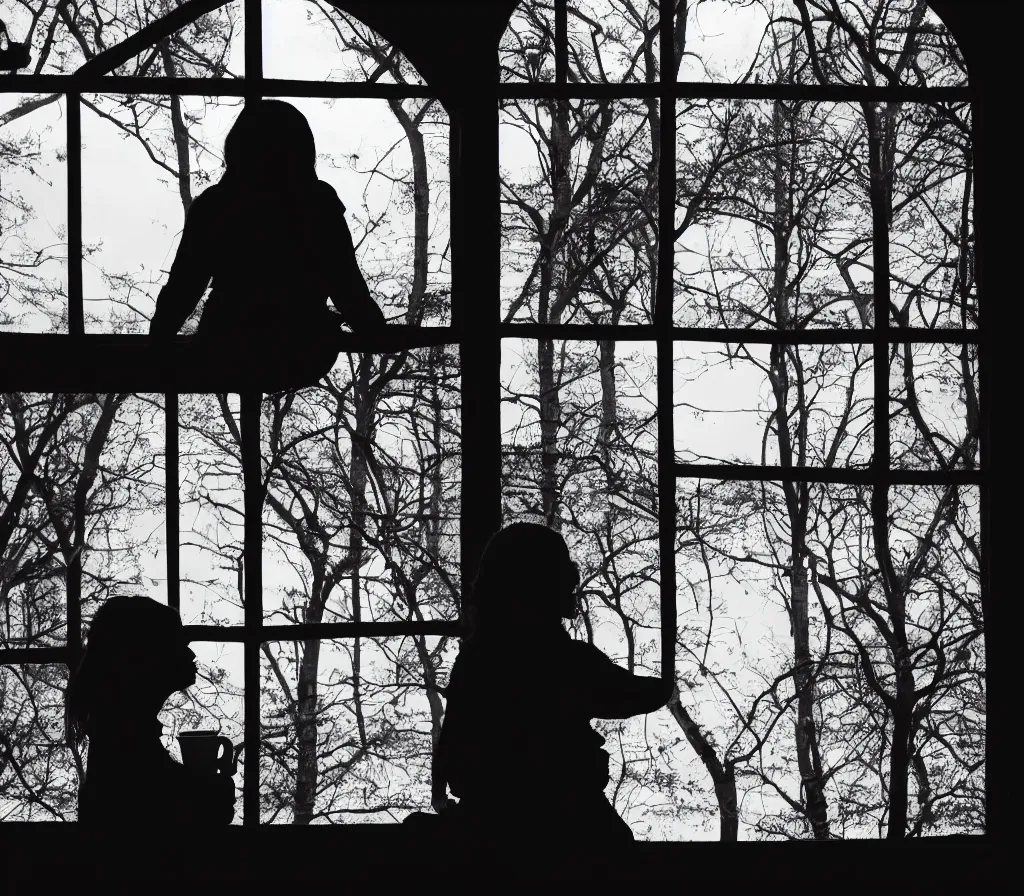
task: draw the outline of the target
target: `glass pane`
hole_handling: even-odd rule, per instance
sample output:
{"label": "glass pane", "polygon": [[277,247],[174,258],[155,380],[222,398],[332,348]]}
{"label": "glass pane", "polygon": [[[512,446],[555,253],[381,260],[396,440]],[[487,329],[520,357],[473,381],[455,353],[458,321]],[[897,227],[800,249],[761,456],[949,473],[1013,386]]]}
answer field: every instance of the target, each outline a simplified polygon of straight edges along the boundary
{"label": "glass pane", "polygon": [[675,251],[675,322],[681,326],[799,329],[823,327],[862,328],[872,326],[872,219],[870,197],[862,179],[868,155],[862,111],[853,104],[811,102],[683,100],[677,102],[677,133]]}
{"label": "glass pane", "polygon": [[[83,280],[86,332],[145,333],[174,257],[187,210],[193,199],[221,177],[224,140],[242,105],[242,98],[83,95],[82,125],[83,145],[82,156]],[[203,306],[202,301],[183,331],[194,330]],[[179,153],[179,139],[189,147],[187,154]]]}
{"label": "glass pane", "polygon": [[975,248],[972,116],[969,104],[954,103],[935,106],[900,104],[895,123],[887,125],[896,134],[892,155],[893,184],[890,253],[892,323],[904,326],[936,328],[977,326],[978,315]]}
{"label": "glass pane", "polygon": [[[675,343],[674,421],[676,458],[683,463],[735,463],[819,467],[858,467],[870,464],[873,448],[873,375],[871,345],[806,345],[798,346],[743,344],[736,346],[707,343]],[[785,426],[780,426],[780,410],[784,413]]]}
{"label": "glass pane", "polygon": [[[67,569],[77,555],[82,555],[82,612],[87,619],[94,604],[119,591],[147,593],[165,601],[166,555],[164,545],[164,427],[162,395],[5,393],[0,398],[0,437],[2,441],[0,510],[5,524],[0,529],[0,561],[3,565],[3,607],[0,611],[1,643],[12,646],[59,646],[66,643]],[[75,528],[75,507],[79,496],[83,498],[84,528]]]}
{"label": "glass pane", "polygon": [[[82,556],[82,586],[83,616],[90,605],[118,593],[145,594],[163,603],[167,602],[165,423],[165,403],[163,394],[103,394],[94,396],[95,401],[89,408],[89,441],[75,461],[78,482],[88,481],[90,486],[86,507],[86,534]],[[90,468],[88,451],[102,438],[96,470]]]}
{"label": "glass pane", "polygon": [[356,247],[358,263],[372,295],[390,321],[409,325],[446,326],[450,324],[451,269],[450,262],[450,127],[447,114],[437,100],[360,98],[332,99],[284,97],[305,115],[315,136],[318,153],[317,176],[333,187],[347,209],[346,219]]}
{"label": "glass pane", "polygon": [[[984,622],[980,596],[980,504],[977,486],[897,486],[891,488],[889,504],[889,553],[905,607],[906,630],[916,688],[935,688],[934,700],[917,699],[915,709],[924,716],[912,735],[908,830],[914,834],[983,833],[985,829],[986,669]],[[895,673],[890,667],[880,670],[882,683],[892,694],[895,690]]]}
{"label": "glass pane", "polygon": [[[172,694],[159,717],[164,727],[162,742],[175,761],[181,762],[180,747],[176,735],[187,730],[214,730],[227,737],[237,746],[244,741],[244,646],[239,643],[194,641],[189,645],[196,655],[199,672],[196,683],[186,691]],[[245,751],[238,753],[237,772],[234,776],[236,795],[234,825],[242,825]]]}
{"label": "glass pane", "polygon": [[676,31],[677,78],[682,81],[707,81],[771,83],[933,86],[966,85],[967,76],[963,57],[944,24],[925,4],[910,0],[813,0],[798,4],[787,0],[771,3],[738,3],[733,0],[707,0],[687,5],[685,27]]}
{"label": "glass pane", "polygon": [[341,355],[329,377],[321,385],[265,398],[262,425],[264,467],[269,484],[263,519],[265,544],[263,574],[265,619],[268,623],[457,620],[460,594],[461,388],[458,347],[440,346],[411,350],[398,356]]}
{"label": "glass pane", "polygon": [[0,666],[0,746],[3,750],[3,759],[0,763],[0,821],[74,821],[77,817],[77,794],[83,768],[81,753],[69,747],[65,738],[65,693],[68,677],[67,666],[55,664],[18,664]]}
{"label": "glass pane", "polygon": [[499,131],[502,186],[502,319],[507,322],[644,324],[653,322],[654,277],[657,267],[658,172],[654,162],[657,139],[646,104],[640,100],[504,100],[501,107]]}
{"label": "glass pane", "polygon": [[622,665],[656,676],[660,667],[660,605],[658,549],[657,478],[656,360],[653,344],[606,341],[598,343],[540,340],[502,340],[502,525],[518,521],[540,522],[560,531],[580,569],[585,610],[576,624],[578,637],[586,637]]}
{"label": "glass pane", "polygon": [[[677,490],[677,675],[684,712],[696,726],[684,735],[677,715],[666,721],[660,765],[663,776],[678,775],[673,802],[685,809],[665,832],[670,836],[717,834],[720,811],[708,772],[685,737],[706,738],[718,761],[734,763],[741,839],[809,839],[814,835],[807,808],[807,780],[824,779],[824,821],[832,838],[881,838],[886,834],[893,719],[882,700],[895,694],[895,611],[879,584],[879,551],[872,534],[871,489],[845,485],[681,480]],[[890,495],[889,555],[907,601],[901,615],[916,688],[923,689],[939,677],[935,701],[919,692],[912,705],[922,722],[914,727],[909,762],[909,825],[917,834],[976,833],[983,826],[984,660],[977,578],[977,498],[975,489],[898,487]],[[798,716],[814,718],[814,728],[796,725]],[[936,518],[951,518],[949,526],[936,528]]]}
{"label": "glass pane", "polygon": [[554,0],[524,0],[516,6],[509,23],[500,39],[499,50],[499,80],[506,83],[513,82],[541,83],[555,81],[555,60],[554,53],[555,33]]}
{"label": "glass pane", "polygon": [[436,687],[446,682],[457,652],[457,639],[412,636],[381,639],[279,642],[264,644],[261,668],[261,823],[294,824],[394,823],[412,812],[430,810],[432,733],[440,728],[445,702]]}
{"label": "glass pane", "polygon": [[596,83],[651,82],[658,80],[660,47],[659,28],[660,21],[658,0],[567,0],[567,22],[569,51],[568,82]]}
{"label": "glass pane", "polygon": [[978,465],[980,421],[978,381],[978,351],[976,345],[900,344],[892,346],[890,366],[890,421],[892,466],[902,469],[976,469]]}
{"label": "glass pane", "polygon": [[0,232],[3,238],[0,262],[0,332],[68,332],[67,264],[67,192],[65,98],[61,95],[0,94]]}
{"label": "glass pane", "polygon": [[[236,0],[203,14],[190,24],[172,33],[164,43],[144,50],[109,74],[142,77],[244,78],[244,2]],[[85,13],[86,19],[103,20],[103,30],[112,32],[105,39],[105,46],[113,46],[155,21],[161,19],[171,10],[167,4],[134,4],[118,8],[111,18],[106,9],[101,17],[97,8]]]}
{"label": "glass pane", "polygon": [[[87,61],[134,35],[182,4],[181,0],[171,3],[75,4],[70,10],[60,3],[24,4],[7,3],[2,16],[14,41],[25,41],[31,32],[30,48],[31,56],[30,66],[24,72],[70,75]],[[170,35],[167,42],[174,74],[180,77],[241,77],[243,73],[242,32],[243,2],[237,0],[203,14],[194,22]],[[112,74],[142,76],[168,76],[164,60],[159,53],[149,49],[118,68]]]}
{"label": "glass pane", "polygon": [[354,16],[326,2],[302,0],[263,0],[263,58],[264,76],[268,78],[318,81],[423,84],[423,80],[405,56],[390,43]]}
{"label": "glass pane", "polygon": [[179,395],[179,473],[181,613],[184,624],[241,625],[244,621],[244,497],[240,442],[240,396],[233,394]]}

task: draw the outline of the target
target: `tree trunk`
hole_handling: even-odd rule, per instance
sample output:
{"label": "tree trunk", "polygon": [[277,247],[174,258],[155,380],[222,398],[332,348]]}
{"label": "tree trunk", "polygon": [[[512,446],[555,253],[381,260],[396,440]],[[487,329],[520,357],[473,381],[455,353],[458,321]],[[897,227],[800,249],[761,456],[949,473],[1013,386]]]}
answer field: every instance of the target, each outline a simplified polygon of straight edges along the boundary
{"label": "tree trunk", "polygon": [[[559,245],[562,231],[569,217],[571,198],[569,167],[571,153],[568,103],[556,100],[552,105],[552,132],[551,136],[553,209],[549,221],[548,232],[541,250],[542,255],[538,315],[538,323],[560,323],[565,276],[564,263],[559,257]],[[554,340],[541,338],[538,342],[538,374],[541,439],[541,502],[545,524],[560,531],[558,472],[559,450],[557,440],[561,419],[560,384],[557,380],[554,362]]]}
{"label": "tree trunk", "polygon": [[[790,618],[794,652],[794,683],[797,699],[797,719],[795,725],[795,740],[801,783],[801,802],[815,839],[829,839],[829,827],[814,717],[815,703],[813,666],[809,646],[808,571],[805,564],[807,517],[809,494],[807,484],[783,483],[790,526]],[[792,194],[796,163],[797,113],[776,100],[773,110],[774,166],[774,207],[773,233],[775,248],[773,286],[776,322],[780,329],[788,328],[790,319],[788,280],[790,265],[790,243],[794,221]],[[776,402],[776,425],[780,464],[789,467],[803,464],[807,435],[806,425],[799,426],[794,446],[789,431],[789,363],[786,346],[773,345],[771,350],[772,384]],[[806,415],[805,407],[798,407],[802,421]],[[802,406],[802,389],[796,393]]]}
{"label": "tree trunk", "polygon": [[734,842],[738,840],[738,805],[734,766],[729,760],[723,764],[716,754],[714,748],[680,703],[670,703],[669,708],[672,715],[682,729],[686,737],[712,778],[720,814],[720,841],[725,842]]}
{"label": "tree trunk", "polygon": [[298,753],[296,774],[294,825],[308,825],[312,820],[314,810],[318,780],[317,745],[317,682],[320,642],[315,637],[303,641],[302,656],[298,672],[298,685],[295,721]]}
{"label": "tree trunk", "polygon": [[402,126],[410,149],[413,171],[414,229],[413,279],[406,319],[407,325],[417,325],[421,323],[424,311],[422,305],[426,290],[428,267],[430,189],[424,141],[418,126],[429,104],[423,108],[415,120],[406,111],[400,99],[389,99],[389,105],[396,118]]}
{"label": "tree trunk", "polygon": [[[190,160],[188,144],[188,133],[182,113],[180,96],[170,95],[172,130],[175,144],[178,172],[177,177],[179,192],[186,216],[192,203],[190,175]],[[160,43],[160,53],[166,76],[171,79],[178,76],[170,50],[169,39]]]}

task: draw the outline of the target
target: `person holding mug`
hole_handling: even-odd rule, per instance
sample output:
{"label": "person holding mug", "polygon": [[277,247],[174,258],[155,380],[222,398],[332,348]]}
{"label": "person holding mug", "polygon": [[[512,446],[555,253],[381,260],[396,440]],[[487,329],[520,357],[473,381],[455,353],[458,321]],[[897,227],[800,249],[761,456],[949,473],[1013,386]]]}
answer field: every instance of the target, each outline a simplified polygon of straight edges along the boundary
{"label": "person holding mug", "polygon": [[186,765],[176,763],[161,743],[162,726],[157,717],[169,695],[194,685],[197,674],[195,654],[189,647],[179,615],[174,609],[143,596],[114,596],[97,610],[88,634],[86,650],[68,691],[69,727],[77,745],[88,737],[87,770],[79,792],[79,822],[94,825],[130,825],[144,820],[146,826],[205,827],[231,824],[235,812],[234,758],[228,741],[225,760],[215,759],[221,745],[215,732],[191,732],[192,740],[182,750]]}

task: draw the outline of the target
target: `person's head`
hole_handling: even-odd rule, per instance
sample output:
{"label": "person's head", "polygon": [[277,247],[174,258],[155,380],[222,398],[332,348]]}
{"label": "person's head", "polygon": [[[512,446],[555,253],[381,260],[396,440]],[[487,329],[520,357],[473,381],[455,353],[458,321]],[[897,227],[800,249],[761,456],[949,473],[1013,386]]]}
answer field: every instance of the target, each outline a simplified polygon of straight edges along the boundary
{"label": "person's head", "polygon": [[68,704],[69,720],[78,741],[86,735],[90,720],[159,708],[172,692],[189,688],[196,680],[195,654],[189,647],[179,615],[175,610],[144,596],[115,596],[106,601],[96,612],[89,630],[84,655],[70,690]]}
{"label": "person's head", "polygon": [[474,630],[497,632],[532,624],[544,624],[564,618],[574,618],[579,612],[577,593],[580,582],[579,570],[571,558],[565,541],[559,533],[543,525],[522,522],[509,525],[493,535],[484,550],[477,576],[472,589],[470,615]]}
{"label": "person's head", "polygon": [[234,181],[292,185],[316,180],[316,153],[314,137],[306,118],[296,107],[284,101],[266,99],[247,103],[230,129],[225,142],[224,154],[227,178]]}

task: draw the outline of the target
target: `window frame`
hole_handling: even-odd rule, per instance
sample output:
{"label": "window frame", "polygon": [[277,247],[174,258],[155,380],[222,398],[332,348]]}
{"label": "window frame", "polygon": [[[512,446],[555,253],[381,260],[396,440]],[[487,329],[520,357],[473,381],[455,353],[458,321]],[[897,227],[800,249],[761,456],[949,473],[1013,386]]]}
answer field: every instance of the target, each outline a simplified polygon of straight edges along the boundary
{"label": "window frame", "polygon": [[[358,97],[421,96],[440,99],[451,120],[452,311],[450,325],[400,337],[407,348],[440,341],[459,346],[462,363],[462,444],[478,450],[463,455],[461,545],[463,589],[471,580],[485,540],[501,523],[501,437],[499,411],[501,341],[506,338],[591,340],[613,337],[657,346],[659,545],[661,568],[662,671],[667,678],[673,674],[676,623],[675,564],[675,498],[677,482],[684,477],[867,484],[886,491],[894,485],[948,483],[977,486],[980,500],[981,600],[987,619],[991,602],[991,554],[990,335],[981,268],[983,229],[976,230],[978,328],[974,330],[891,327],[888,312],[888,240],[877,238],[885,225],[876,211],[873,222],[875,325],[866,330],[743,331],[744,342],[867,345],[873,346],[875,463],[870,470],[823,470],[745,465],[699,465],[676,463],[672,411],[673,354],[676,341],[735,341],[737,330],[673,326],[674,240],[660,240],[655,322],[647,326],[502,324],[500,320],[500,195],[494,176],[498,163],[498,105],[501,98],[658,98],[662,109],[659,220],[675,221],[676,101],[683,99],[812,99],[837,102],[957,100],[971,103],[976,169],[981,167],[978,134],[982,98],[973,78],[967,87],[905,88],[742,85],[674,81],[663,74],[674,70],[672,41],[660,40],[660,80],[651,84],[569,85],[566,0],[556,0],[556,78],[550,85],[498,83],[495,44],[484,48],[476,62],[491,61],[458,89],[263,79],[261,0],[245,0],[245,75],[243,79],[136,78],[105,74],[155,42],[229,0],[191,0],[68,75],[18,75],[0,79],[0,93],[48,92],[65,94],[67,106],[69,332],[65,335],[5,334],[1,344],[32,353],[61,351],[76,362],[55,377],[66,391],[75,387],[74,371],[102,346],[138,343],[143,338],[85,335],[82,287],[82,219],[81,94],[121,92],[190,95]],[[889,455],[887,352],[891,343],[977,344],[980,393],[979,467],[974,470],[934,471],[893,470]],[[260,392],[241,394],[243,471],[245,495],[245,623],[239,627],[188,626],[193,640],[244,642],[244,721],[246,756],[259,756],[260,643],[280,636],[334,638],[406,634],[458,636],[457,623],[328,623],[294,626],[264,626],[262,617],[260,453]],[[69,566],[67,598],[68,643],[65,647],[0,649],[0,664],[64,663],[74,670],[82,654],[81,560]],[[178,392],[166,392],[168,604],[180,609],[178,547]],[[251,763],[243,790],[243,826],[259,826],[259,763]],[[662,34],[673,34],[674,0],[659,0]],[[3,369],[3,388],[25,388],[22,376]],[[975,179],[975,218],[984,202],[983,178]],[[475,245],[494,246],[492,258],[471,259]],[[991,766],[986,775],[986,796],[994,793]],[[494,383],[494,390],[467,387],[466,383]],[[329,0],[343,10],[357,5]],[[463,191],[464,180],[481,188]],[[515,11],[510,2],[503,28]],[[993,753],[990,732],[985,752]]]}
{"label": "window frame", "polygon": [[[461,140],[457,101],[431,86],[353,82],[323,82],[263,78],[262,0],[244,0],[244,76],[239,79],[117,76],[108,72],[205,14],[228,4],[232,0],[191,0],[91,59],[69,75],[16,75],[0,81],[0,93],[58,92],[66,98],[68,197],[68,334],[4,334],[3,343],[16,348],[21,345],[48,359],[59,353],[80,362],[48,375],[57,392],[74,389],[74,373],[87,374],[88,358],[106,348],[144,350],[148,337],[85,334],[83,285],[81,96],[85,94],[240,96],[250,101],[266,96],[301,97],[432,98],[443,104],[450,117],[450,142],[454,169]],[[280,639],[387,637],[392,635],[459,636],[458,622],[354,622],[265,625],[263,617],[261,417],[263,392],[242,390],[239,394],[244,510],[244,621],[240,626],[188,625],[184,629],[190,641],[243,643],[243,729],[246,756],[260,756],[260,679],[261,644]],[[165,495],[168,605],[180,612],[179,421],[179,392],[165,392]],[[0,666],[27,663],[65,664],[73,675],[83,653],[81,601],[82,564],[80,553],[67,568],[67,645],[0,649]],[[464,278],[456,277],[456,256],[462,256],[460,214],[453,177],[450,211],[453,249],[451,317],[448,327],[401,328],[387,339],[400,349],[442,344],[464,346],[461,313]],[[259,761],[248,764],[242,790],[243,827],[259,827]],[[0,387],[41,391],[30,375],[8,376],[4,369]],[[362,350],[354,336],[340,338],[341,352]],[[345,2],[328,1],[347,12]]]}
{"label": "window frame", "polygon": [[[501,323],[500,338],[585,340],[619,339],[656,345],[660,594],[662,638],[661,669],[666,680],[675,680],[676,598],[675,513],[677,484],[681,479],[854,484],[872,487],[871,524],[884,526],[892,486],[954,484],[979,488],[980,599],[986,619],[990,605],[990,470],[987,320],[980,272],[976,274],[978,328],[901,327],[890,325],[889,228],[882,208],[875,202],[872,216],[873,326],[860,329],[768,330],[675,326],[672,316],[675,309],[675,239],[659,239],[654,325],[602,325]],[[676,342],[735,343],[740,332],[744,343],[799,345],[863,345],[873,347],[873,460],[869,469],[786,467],[757,464],[695,464],[676,461],[673,412],[673,355]],[[953,101],[970,103],[972,150],[977,148],[977,113],[980,97],[972,78],[965,87],[902,87],[797,85],[678,81],[665,73],[675,73],[673,42],[663,37],[674,34],[675,0],[656,0],[660,19],[658,81],[570,85],[568,78],[568,0],[550,0],[554,5],[555,80],[547,83],[498,82],[495,107],[508,98],[570,100],[594,98],[633,99],[656,97],[661,107],[658,230],[672,234],[675,222],[677,101],[698,99],[803,100],[855,103]],[[893,469],[889,412],[891,387],[888,357],[892,344],[977,345],[979,396],[979,461],[977,469],[929,470]],[[986,802],[993,791],[991,772],[987,769],[985,781]],[[975,233],[976,259],[981,255],[981,227]],[[986,737],[986,757],[991,754],[991,734]]]}

